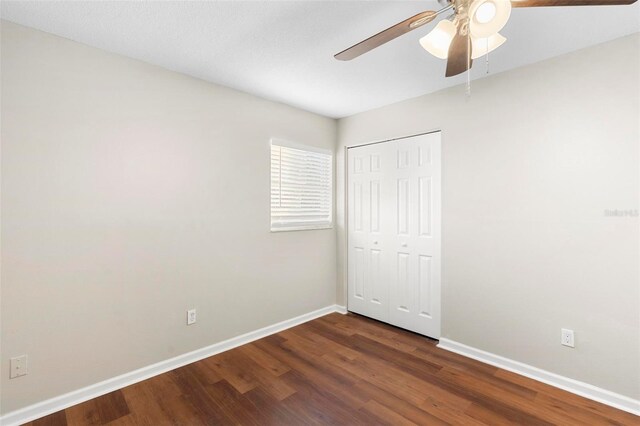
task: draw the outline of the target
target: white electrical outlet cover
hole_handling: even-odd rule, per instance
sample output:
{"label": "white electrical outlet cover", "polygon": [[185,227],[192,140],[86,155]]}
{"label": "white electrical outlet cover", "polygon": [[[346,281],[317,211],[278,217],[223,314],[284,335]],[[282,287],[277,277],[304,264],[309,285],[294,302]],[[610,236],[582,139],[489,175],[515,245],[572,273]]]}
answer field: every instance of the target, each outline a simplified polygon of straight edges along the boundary
{"label": "white electrical outlet cover", "polygon": [[574,331],[569,329],[561,329],[561,344],[568,347],[574,348],[575,344]]}
{"label": "white electrical outlet cover", "polygon": [[196,309],[191,309],[187,311],[187,325],[191,325],[195,323],[196,323],[197,318],[196,313]]}
{"label": "white electrical outlet cover", "polygon": [[10,359],[10,379],[16,378],[27,374],[27,355],[21,355],[23,356],[15,357]]}

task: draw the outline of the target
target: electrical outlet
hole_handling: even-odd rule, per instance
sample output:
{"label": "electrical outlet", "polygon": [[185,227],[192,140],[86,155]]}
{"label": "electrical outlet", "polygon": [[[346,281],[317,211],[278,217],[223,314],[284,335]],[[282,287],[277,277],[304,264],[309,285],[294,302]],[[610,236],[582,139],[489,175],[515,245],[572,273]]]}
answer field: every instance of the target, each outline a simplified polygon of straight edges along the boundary
{"label": "electrical outlet", "polygon": [[561,343],[562,345],[567,346],[573,348],[575,347],[574,335],[574,331],[573,330],[565,329],[561,329]]}
{"label": "electrical outlet", "polygon": [[22,356],[15,357],[10,359],[10,379],[16,378],[27,374],[27,355],[20,355]]}
{"label": "electrical outlet", "polygon": [[195,323],[196,323],[196,310],[195,308],[187,311],[187,325],[191,325]]}

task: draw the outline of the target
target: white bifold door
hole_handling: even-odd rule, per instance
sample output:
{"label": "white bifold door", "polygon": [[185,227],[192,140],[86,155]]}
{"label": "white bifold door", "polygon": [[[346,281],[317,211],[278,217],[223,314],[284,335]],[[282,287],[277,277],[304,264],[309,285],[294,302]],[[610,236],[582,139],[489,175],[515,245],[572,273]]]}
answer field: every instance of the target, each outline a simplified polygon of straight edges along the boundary
{"label": "white bifold door", "polygon": [[434,338],[440,338],[441,239],[440,196],[441,185],[440,132],[428,134],[352,148],[348,150],[348,310]]}

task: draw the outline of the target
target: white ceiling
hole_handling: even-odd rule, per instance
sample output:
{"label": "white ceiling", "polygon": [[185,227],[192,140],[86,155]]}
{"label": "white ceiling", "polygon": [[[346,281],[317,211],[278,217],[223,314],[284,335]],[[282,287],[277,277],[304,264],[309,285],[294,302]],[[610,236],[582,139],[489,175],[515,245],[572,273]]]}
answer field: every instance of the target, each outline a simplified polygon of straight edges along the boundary
{"label": "white ceiling", "polygon": [[[439,8],[437,1],[229,1],[191,2],[141,1],[58,1],[34,2],[2,0],[1,18],[223,85],[331,117],[342,117],[442,89],[466,81],[464,76],[448,79],[443,78],[445,62],[429,55],[418,45],[418,39],[432,29],[433,24],[414,31],[350,62],[341,62],[334,59],[333,54],[420,11]],[[509,41],[490,56],[491,73],[503,71],[640,31],[640,3],[628,6],[569,7],[514,9],[510,21],[502,32]],[[474,69],[475,78],[483,77],[486,71],[484,60],[478,60]]]}

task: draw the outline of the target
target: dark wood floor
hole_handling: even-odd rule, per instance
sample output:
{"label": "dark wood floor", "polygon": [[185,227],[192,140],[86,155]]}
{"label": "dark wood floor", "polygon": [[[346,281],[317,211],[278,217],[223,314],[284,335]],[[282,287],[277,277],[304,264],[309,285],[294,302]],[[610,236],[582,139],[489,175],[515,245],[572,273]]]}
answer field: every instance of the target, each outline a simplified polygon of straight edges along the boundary
{"label": "dark wood floor", "polygon": [[35,421],[32,425],[199,425],[207,424],[278,425],[332,424],[345,425],[440,425],[447,424],[470,425],[561,425],[640,424],[640,418],[517,375],[437,348],[435,341],[356,315],[332,314],[324,317],[97,398]]}

